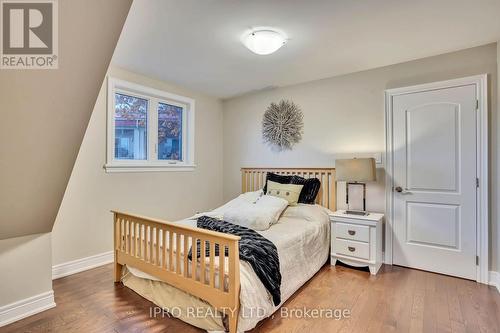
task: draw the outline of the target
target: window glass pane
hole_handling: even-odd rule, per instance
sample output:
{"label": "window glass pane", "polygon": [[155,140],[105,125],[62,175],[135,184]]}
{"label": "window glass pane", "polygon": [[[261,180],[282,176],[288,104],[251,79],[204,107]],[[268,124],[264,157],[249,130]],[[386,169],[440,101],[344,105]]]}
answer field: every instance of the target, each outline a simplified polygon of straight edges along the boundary
{"label": "window glass pane", "polygon": [[130,160],[147,160],[147,122],[148,102],[146,99],[115,93],[115,113],[114,117],[115,125],[115,159]]}
{"label": "window glass pane", "polygon": [[182,120],[183,108],[178,106],[162,103],[158,103],[158,160],[176,160],[180,161],[183,159],[182,152]]}

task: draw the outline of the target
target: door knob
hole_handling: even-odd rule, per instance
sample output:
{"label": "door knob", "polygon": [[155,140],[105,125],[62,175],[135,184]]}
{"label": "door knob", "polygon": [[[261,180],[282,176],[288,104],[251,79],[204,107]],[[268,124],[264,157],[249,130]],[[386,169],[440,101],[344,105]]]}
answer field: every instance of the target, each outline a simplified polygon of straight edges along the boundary
{"label": "door knob", "polygon": [[406,189],[401,188],[403,187],[398,186],[394,188],[394,191],[402,194],[410,194],[411,192]]}

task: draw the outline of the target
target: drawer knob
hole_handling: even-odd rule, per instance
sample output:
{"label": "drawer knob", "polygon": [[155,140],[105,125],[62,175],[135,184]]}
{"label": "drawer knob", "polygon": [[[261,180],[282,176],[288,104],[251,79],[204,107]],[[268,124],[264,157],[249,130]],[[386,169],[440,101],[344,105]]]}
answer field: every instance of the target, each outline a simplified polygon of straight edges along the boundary
{"label": "drawer knob", "polygon": [[355,235],[356,233],[356,231],[354,230],[348,230],[349,235]]}
{"label": "drawer knob", "polygon": [[355,247],[353,247],[349,246],[348,249],[350,252],[354,252],[355,251]]}

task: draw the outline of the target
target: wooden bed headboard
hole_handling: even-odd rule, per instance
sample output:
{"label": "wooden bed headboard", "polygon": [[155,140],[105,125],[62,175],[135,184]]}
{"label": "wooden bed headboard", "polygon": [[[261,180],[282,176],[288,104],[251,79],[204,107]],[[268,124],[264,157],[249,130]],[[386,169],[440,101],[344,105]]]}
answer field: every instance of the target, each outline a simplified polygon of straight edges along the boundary
{"label": "wooden bed headboard", "polygon": [[242,182],[242,192],[256,191],[264,187],[267,173],[271,172],[282,175],[297,175],[306,178],[318,178],[321,182],[321,187],[316,199],[316,203],[329,209],[335,212],[336,202],[336,193],[335,172],[335,168],[261,168],[263,167],[255,168],[243,167],[245,168],[241,168]]}

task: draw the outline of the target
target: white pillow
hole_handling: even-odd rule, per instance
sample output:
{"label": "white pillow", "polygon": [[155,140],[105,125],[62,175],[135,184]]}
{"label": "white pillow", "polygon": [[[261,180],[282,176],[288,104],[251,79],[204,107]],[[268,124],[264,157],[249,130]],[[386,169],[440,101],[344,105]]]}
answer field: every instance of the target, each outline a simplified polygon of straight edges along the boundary
{"label": "white pillow", "polygon": [[238,209],[239,207],[248,203],[255,203],[259,197],[263,195],[263,190],[258,191],[246,192],[233,199],[221,206],[208,212],[199,213],[194,217],[199,217],[205,215],[212,217],[216,217],[222,219],[224,214],[227,210]]}
{"label": "white pillow", "polygon": [[250,202],[254,203],[262,196],[264,195],[263,190],[260,190],[256,191],[246,192],[244,193],[239,195],[240,198]]}
{"label": "white pillow", "polygon": [[282,217],[292,218],[304,220],[309,221],[314,221],[319,222],[328,221],[329,217],[328,213],[332,213],[328,209],[316,204],[315,205],[305,204],[299,204],[296,206],[290,206],[283,212]]}
{"label": "white pillow", "polygon": [[223,216],[223,220],[228,222],[246,227],[255,230],[267,230],[271,225],[276,223],[284,209],[288,206],[288,201],[284,199],[266,195],[259,198],[254,203],[250,202],[246,202],[238,207],[231,208],[225,211]]}

